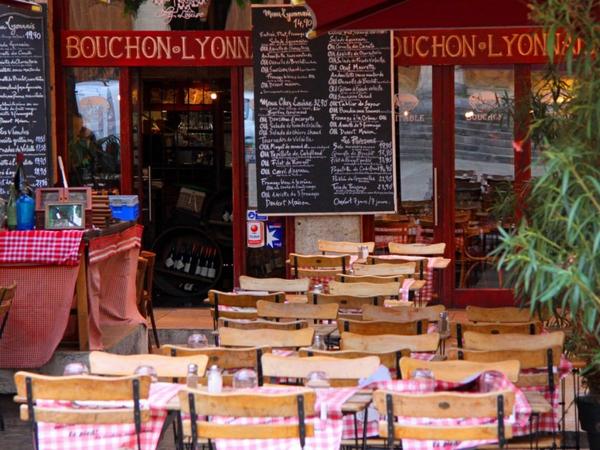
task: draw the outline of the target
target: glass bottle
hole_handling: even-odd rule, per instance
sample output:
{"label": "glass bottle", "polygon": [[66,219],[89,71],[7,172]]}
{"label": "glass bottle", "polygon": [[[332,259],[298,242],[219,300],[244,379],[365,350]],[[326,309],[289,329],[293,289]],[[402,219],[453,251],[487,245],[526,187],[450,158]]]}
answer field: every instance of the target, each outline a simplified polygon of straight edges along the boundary
{"label": "glass bottle", "polygon": [[192,363],[188,365],[188,370],[186,380],[186,384],[188,388],[196,389],[198,386],[198,365]]}
{"label": "glass bottle", "polygon": [[7,226],[9,230],[15,230],[17,227],[17,217],[16,208],[17,194],[14,185],[10,186],[9,195],[7,203],[7,208],[6,212],[7,216]]}
{"label": "glass bottle", "polygon": [[17,166],[13,180],[14,187],[17,195],[16,206],[16,218],[17,224],[16,228],[19,230],[30,230],[34,228],[35,224],[35,203],[31,195],[31,190],[27,182],[24,167],[25,158],[23,153],[19,152],[16,157]]}
{"label": "glass bottle", "polygon": [[223,382],[221,373],[217,366],[213,365],[210,369],[208,375],[208,393],[218,393],[222,391],[222,384]]}

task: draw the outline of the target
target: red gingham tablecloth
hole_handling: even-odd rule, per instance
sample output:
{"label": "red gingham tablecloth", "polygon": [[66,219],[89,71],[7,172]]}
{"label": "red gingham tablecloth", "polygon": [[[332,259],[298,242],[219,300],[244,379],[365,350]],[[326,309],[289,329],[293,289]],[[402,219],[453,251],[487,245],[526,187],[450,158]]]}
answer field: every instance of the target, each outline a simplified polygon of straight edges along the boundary
{"label": "red gingham tablecloth", "polygon": [[29,230],[25,231],[0,231],[0,264],[60,265],[77,265],[79,262],[82,239],[85,230]]}
{"label": "red gingham tablecloth", "polygon": [[[48,423],[39,423],[39,450],[104,450],[137,449],[137,442],[134,424],[80,425],[64,425]],[[142,401],[143,407],[151,409],[151,417],[149,421],[142,424],[141,444],[142,450],[156,450],[163,424],[167,415],[166,405],[168,401],[174,397],[183,385],[167,383],[152,383],[148,400]],[[115,402],[103,402],[105,407],[115,407]],[[58,406],[57,402],[39,402],[47,405]],[[67,403],[59,406],[67,409],[71,406]]]}
{"label": "red gingham tablecloth", "polygon": [[[315,436],[306,439],[305,450],[336,450],[340,447],[342,435],[342,415],[341,410],[343,403],[358,391],[358,386],[349,388],[336,388],[316,389],[317,398],[316,403],[316,416],[307,420],[315,424]],[[299,439],[278,439],[260,440],[245,439],[241,440],[215,440],[217,450],[300,450]],[[214,422],[220,422],[245,424],[252,423],[280,423],[287,419],[273,418],[244,418],[236,419],[232,422],[230,418],[224,418],[214,417]],[[258,388],[257,392],[271,393],[284,391],[291,392],[299,388],[285,386],[287,387],[268,387]]]}
{"label": "red gingham tablecloth", "polygon": [[[523,392],[512,383],[501,373],[497,373],[493,390],[512,390],[515,394],[515,405],[512,414],[505,419],[505,424],[511,424],[516,430],[528,426],[531,408]],[[405,450],[429,450],[433,448],[447,450],[459,449],[476,447],[484,444],[491,443],[491,441],[473,441],[455,442],[433,441],[423,440],[423,441],[404,439],[401,446]],[[433,385],[429,380],[412,380],[396,380],[373,383],[367,387],[375,389],[383,389],[414,394],[431,392]],[[463,425],[467,426],[477,424],[494,423],[494,419],[461,418],[457,419],[398,418],[399,422],[412,425],[427,424],[439,426]],[[378,418],[374,409],[370,406],[367,430],[367,436],[378,436]],[[452,383],[436,380],[434,390],[443,391],[458,387],[461,383]],[[344,422],[344,439],[354,439],[354,429],[353,422],[349,420]],[[359,436],[362,436],[362,422],[358,421],[358,428]]]}

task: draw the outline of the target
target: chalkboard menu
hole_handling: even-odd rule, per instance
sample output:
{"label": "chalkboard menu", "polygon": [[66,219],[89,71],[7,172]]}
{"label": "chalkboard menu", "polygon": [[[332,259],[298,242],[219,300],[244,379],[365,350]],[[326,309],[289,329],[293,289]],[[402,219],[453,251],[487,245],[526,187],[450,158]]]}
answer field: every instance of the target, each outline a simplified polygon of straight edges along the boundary
{"label": "chalkboard menu", "polygon": [[25,156],[24,168],[29,181],[33,188],[48,186],[51,173],[51,152],[48,139],[49,119],[48,92],[46,16],[45,9],[38,12],[0,4],[0,197],[7,197],[16,163],[16,152],[23,152]]}
{"label": "chalkboard menu", "polygon": [[395,211],[395,174],[392,109],[392,73],[391,33],[386,31],[335,32],[310,40],[305,36],[312,26],[311,14],[303,7],[255,6],[252,12],[253,23],[255,132],[256,130],[258,212],[273,215],[279,214],[368,213]]}

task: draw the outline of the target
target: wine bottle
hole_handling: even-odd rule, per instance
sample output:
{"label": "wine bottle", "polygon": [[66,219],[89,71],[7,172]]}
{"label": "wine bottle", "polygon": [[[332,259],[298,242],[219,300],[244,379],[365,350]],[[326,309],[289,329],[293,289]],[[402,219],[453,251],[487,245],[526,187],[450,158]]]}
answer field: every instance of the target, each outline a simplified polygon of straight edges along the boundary
{"label": "wine bottle", "polygon": [[17,227],[17,217],[16,208],[17,194],[16,190],[14,186],[10,186],[9,195],[7,203],[7,226],[9,230],[15,230]]}
{"label": "wine bottle", "polygon": [[205,254],[206,255],[202,263],[200,274],[200,276],[205,277],[209,276],[208,275],[208,267],[211,250],[212,249],[208,248]]}
{"label": "wine bottle", "polygon": [[166,259],[165,260],[164,264],[167,269],[172,269],[175,263],[175,256],[176,258],[175,251],[175,246],[172,246],[168,255]]}
{"label": "wine bottle", "polygon": [[182,248],[181,252],[180,252],[176,261],[174,267],[175,270],[180,271],[184,268],[185,265],[184,260],[185,249],[185,245],[183,245]]}
{"label": "wine bottle", "polygon": [[199,276],[201,275],[202,263],[204,252],[204,248],[203,245],[200,249],[198,257],[196,263],[195,268],[194,275]]}
{"label": "wine bottle", "polygon": [[188,248],[189,250],[187,254],[186,254],[183,271],[189,274],[191,270],[191,265],[193,257],[193,246],[190,245]]}
{"label": "wine bottle", "polygon": [[216,269],[215,265],[216,255],[216,249],[213,249],[211,254],[209,266],[208,267],[207,276],[212,279],[216,277]]}

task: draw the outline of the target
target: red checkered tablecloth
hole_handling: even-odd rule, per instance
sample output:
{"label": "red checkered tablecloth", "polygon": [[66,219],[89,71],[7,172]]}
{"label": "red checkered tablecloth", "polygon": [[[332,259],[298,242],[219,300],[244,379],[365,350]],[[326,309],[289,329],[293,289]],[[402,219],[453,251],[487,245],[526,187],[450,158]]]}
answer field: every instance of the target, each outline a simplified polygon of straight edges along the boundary
{"label": "red checkered tablecloth", "polygon": [[[377,382],[367,387],[375,389],[381,389],[414,394],[432,392],[432,388],[436,391],[447,391],[462,385],[459,383],[451,383],[438,380],[433,383],[429,380],[397,380]],[[531,408],[523,392],[512,383],[501,373],[497,373],[493,390],[512,390],[515,394],[515,405],[512,413],[504,422],[511,425],[517,430],[528,426]],[[409,440],[404,439],[401,446],[405,450],[428,450],[433,448],[447,450],[459,449],[476,447],[491,442],[489,441],[476,441],[454,442]],[[471,418],[449,419],[398,418],[398,422],[414,425],[424,424],[437,426],[466,425],[464,426],[489,423],[494,423],[494,419],[479,419]],[[367,429],[367,436],[378,436],[378,418],[374,409],[370,406]],[[344,421],[344,430],[343,435],[345,439],[354,439],[354,424],[351,417]],[[362,436],[363,424],[360,420],[358,426],[359,436]]]}
{"label": "red checkered tablecloth", "polygon": [[0,265],[5,264],[57,265],[64,265],[73,266],[79,263],[82,240],[84,230],[61,230],[57,231],[45,230],[29,230],[25,231],[0,231]]}
{"label": "red checkered tablecloth", "polygon": [[[133,449],[137,448],[137,442],[134,424],[80,425],[63,425],[48,423],[39,423],[39,450],[102,450]],[[141,446],[142,450],[153,450],[157,448],[163,424],[167,415],[166,405],[169,400],[173,398],[182,387],[182,385],[167,383],[152,383],[149,398],[143,401],[143,407],[151,409],[151,419],[142,425]],[[66,408],[73,407],[69,404],[57,404],[57,402],[39,402],[48,405]],[[115,407],[115,402],[101,402],[93,408],[103,407]]]}
{"label": "red checkered tablecloth", "polygon": [[380,258],[385,259],[399,259],[418,262],[427,260],[427,264],[424,265],[423,272],[423,276],[426,282],[425,286],[418,293],[422,302],[427,303],[432,300],[434,288],[434,264],[441,258],[437,257],[425,257],[405,255],[381,255]]}

